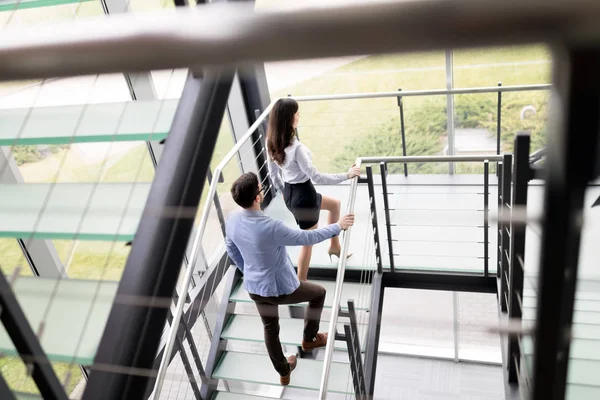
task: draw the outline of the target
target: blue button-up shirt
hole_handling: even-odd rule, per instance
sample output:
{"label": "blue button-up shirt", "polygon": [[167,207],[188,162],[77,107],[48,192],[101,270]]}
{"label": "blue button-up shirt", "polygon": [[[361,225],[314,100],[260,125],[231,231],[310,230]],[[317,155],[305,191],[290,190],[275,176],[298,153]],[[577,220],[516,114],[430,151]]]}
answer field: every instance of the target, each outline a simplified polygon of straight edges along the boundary
{"label": "blue button-up shirt", "polygon": [[241,210],[230,215],[226,224],[226,248],[230,257],[244,275],[244,287],[249,293],[267,297],[285,295],[293,292],[299,287],[299,281],[285,246],[313,245],[340,234],[340,227],[337,223],[315,230],[302,230],[289,228],[282,222],[266,216],[262,211],[250,210]]}

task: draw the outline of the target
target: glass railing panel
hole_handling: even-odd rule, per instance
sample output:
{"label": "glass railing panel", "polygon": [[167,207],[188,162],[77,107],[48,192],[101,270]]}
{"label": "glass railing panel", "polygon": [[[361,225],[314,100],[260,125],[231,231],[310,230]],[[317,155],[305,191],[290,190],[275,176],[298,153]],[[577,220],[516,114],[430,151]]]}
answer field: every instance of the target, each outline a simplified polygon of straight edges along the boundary
{"label": "glass railing panel", "polygon": [[[496,225],[494,219],[497,214],[497,190],[494,176],[490,176],[490,183],[488,187],[488,224],[486,228],[484,218],[484,181],[482,176],[418,175],[406,180],[403,175],[390,175],[387,178],[388,202],[395,263],[396,268],[483,273],[486,247],[488,251],[488,271],[493,274],[496,270],[497,244]],[[389,250],[383,199],[380,194],[377,199],[378,221],[383,244],[382,249],[384,265],[389,266]],[[485,243],[484,229],[488,230],[487,245]]]}

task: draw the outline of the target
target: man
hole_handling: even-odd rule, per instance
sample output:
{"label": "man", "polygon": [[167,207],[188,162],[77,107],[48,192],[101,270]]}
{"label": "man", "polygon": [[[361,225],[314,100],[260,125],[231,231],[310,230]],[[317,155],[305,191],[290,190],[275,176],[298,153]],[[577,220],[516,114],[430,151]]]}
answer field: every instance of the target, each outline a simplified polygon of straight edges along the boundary
{"label": "man", "polygon": [[231,191],[233,199],[243,210],[233,214],[228,218],[226,226],[226,245],[229,256],[244,275],[244,286],[255,303],[263,323],[266,348],[275,369],[280,375],[280,384],[289,385],[290,376],[297,363],[296,355],[285,358],[279,338],[279,328],[278,305],[299,303],[308,301],[305,317],[302,348],[306,351],[325,346],[327,342],[327,333],[318,333],[319,323],[324,303],[326,292],[322,286],[305,281],[299,281],[285,246],[313,245],[340,234],[354,223],[354,215],[347,215],[341,218],[339,222],[320,229],[312,230],[291,229],[281,222],[270,218],[262,212],[260,206],[263,200],[262,186],[255,173],[245,173],[232,184]]}

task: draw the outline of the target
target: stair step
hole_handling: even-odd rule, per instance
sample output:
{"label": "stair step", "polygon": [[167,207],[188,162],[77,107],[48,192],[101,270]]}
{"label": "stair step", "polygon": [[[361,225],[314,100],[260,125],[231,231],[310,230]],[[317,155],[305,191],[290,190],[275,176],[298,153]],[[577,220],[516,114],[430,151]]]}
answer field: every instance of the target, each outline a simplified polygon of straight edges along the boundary
{"label": "stair step", "polygon": [[568,384],[566,390],[566,400],[596,400],[600,398],[600,387],[596,386],[588,386],[584,385]]}
{"label": "stair step", "polygon": [[[573,324],[585,324],[600,325],[600,311],[583,311],[575,310],[573,314]],[[523,320],[529,320],[534,321],[536,318],[536,309],[530,307],[524,306],[523,311]]]}
{"label": "stair step", "polygon": [[17,392],[13,392],[14,397],[18,400],[43,400],[41,396],[42,395],[36,394]]}
{"label": "stair step", "polygon": [[[232,316],[221,335],[222,339],[259,342],[264,342],[263,326],[259,316],[241,315]],[[304,323],[303,319],[298,319],[280,318],[280,340],[282,344],[297,346],[301,345]],[[364,352],[365,346],[364,334],[366,330],[363,325],[361,330],[359,326],[361,348]],[[347,347],[345,342],[339,340],[335,342],[335,349],[346,351]],[[327,331],[329,324],[326,322],[321,322],[321,327],[320,331]],[[338,324],[338,333],[344,333],[343,324]]]}
{"label": "stair step", "polygon": [[[118,282],[65,279],[58,280],[35,277],[18,277],[13,286],[13,291],[34,332],[39,332],[40,322],[44,322],[40,343],[50,361],[88,365],[92,364],[116,294]],[[0,352],[9,355],[19,355],[4,327],[0,327]]]}
{"label": "stair step", "polygon": [[[585,311],[600,312],[600,300],[580,298],[576,296],[574,306],[574,311]],[[524,295],[525,307],[534,308],[537,303],[537,295],[529,291],[525,290]]]}
{"label": "stair step", "polygon": [[72,4],[92,1],[94,0],[2,0],[0,3],[0,11],[13,11],[19,9],[38,8],[43,7],[63,5],[68,4]]}
{"label": "stair step", "polygon": [[[345,282],[343,285],[342,296],[342,307],[347,309],[347,301],[352,298],[355,302],[355,308],[358,310],[369,310],[370,302],[371,285],[366,284],[350,283]],[[325,308],[331,308],[332,306],[336,281],[331,281],[311,280],[311,282],[324,286],[327,292],[324,307]],[[235,302],[244,302],[249,303],[253,302],[248,293],[243,287],[243,283],[241,280],[230,296],[230,301]],[[303,303],[295,304],[291,306],[297,306],[306,307],[307,303]]]}
{"label": "stair step", "polygon": [[[220,360],[213,374],[213,378],[229,380],[237,380],[261,384],[280,385],[278,373],[274,369],[269,356],[248,353],[226,352]],[[313,390],[319,390],[323,363],[320,361],[305,359],[298,359],[297,367],[292,373],[289,387]],[[332,363],[330,371],[329,384],[329,391],[340,393],[353,393],[349,364]]]}
{"label": "stair step", "polygon": [[48,239],[73,239],[88,240],[129,241],[133,239],[143,211],[150,187],[150,183],[58,183],[56,184],[0,184],[0,237]]}
{"label": "stair step", "polygon": [[[110,103],[11,109],[0,109],[0,145],[64,144],[68,143],[87,142],[139,141],[160,140],[167,137],[179,99],[166,100],[134,101]],[[54,1],[37,1],[37,3],[58,3]],[[4,3],[0,3],[0,10],[4,7]]]}

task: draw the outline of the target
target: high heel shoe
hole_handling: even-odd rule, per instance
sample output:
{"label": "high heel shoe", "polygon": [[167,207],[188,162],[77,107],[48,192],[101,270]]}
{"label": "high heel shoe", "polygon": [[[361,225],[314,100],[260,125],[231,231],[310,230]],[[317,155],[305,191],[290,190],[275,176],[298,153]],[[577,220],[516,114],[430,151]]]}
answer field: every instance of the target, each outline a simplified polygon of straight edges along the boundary
{"label": "high heel shoe", "polygon": [[[334,255],[340,258],[341,253],[340,255],[341,250],[339,250],[335,251],[330,249],[329,251],[328,249],[328,253],[330,260],[331,263],[332,261],[332,256]],[[354,253],[350,253],[349,255],[348,253],[346,259],[350,258],[353,254]]]}

